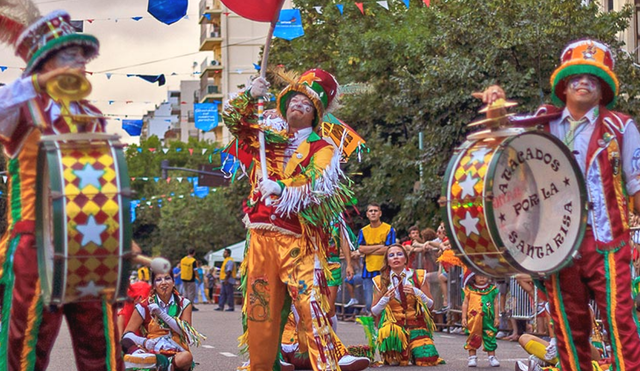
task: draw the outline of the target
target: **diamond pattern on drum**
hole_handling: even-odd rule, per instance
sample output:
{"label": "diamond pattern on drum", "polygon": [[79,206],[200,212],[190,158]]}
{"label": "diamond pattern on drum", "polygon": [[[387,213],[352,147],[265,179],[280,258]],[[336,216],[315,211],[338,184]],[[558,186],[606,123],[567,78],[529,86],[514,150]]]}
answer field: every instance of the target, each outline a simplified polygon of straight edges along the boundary
{"label": "diamond pattern on drum", "polygon": [[[74,143],[74,148],[66,148],[63,143],[60,150],[66,200],[67,230],[67,276],[66,301],[92,300],[96,298],[89,296],[78,298],[79,292],[76,288],[87,286],[92,281],[98,286],[115,287],[118,279],[118,272],[120,248],[120,238],[119,201],[117,175],[110,147],[102,143],[95,145]],[[77,229],[77,225],[84,225],[88,222],[89,216],[93,216],[97,224],[108,226],[100,235],[101,245],[96,245],[92,240],[82,247],[83,236]],[[100,189],[91,184],[80,189],[80,178],[73,172],[83,169],[87,163],[102,174],[99,179]]]}
{"label": "diamond pattern on drum", "polygon": [[[449,198],[453,225],[455,233],[455,237],[458,241],[459,245],[463,247],[468,259],[491,275],[502,276],[514,271],[501,254],[497,254],[498,250],[491,239],[484,215],[484,206],[482,197],[486,174],[497,142],[477,142],[462,154],[457,168],[452,176]],[[478,219],[475,228],[480,233],[475,233],[471,227],[468,231],[461,221],[474,218]],[[464,191],[465,183],[471,180],[476,181],[472,188],[475,193],[472,197]],[[465,198],[461,197],[464,192]]]}

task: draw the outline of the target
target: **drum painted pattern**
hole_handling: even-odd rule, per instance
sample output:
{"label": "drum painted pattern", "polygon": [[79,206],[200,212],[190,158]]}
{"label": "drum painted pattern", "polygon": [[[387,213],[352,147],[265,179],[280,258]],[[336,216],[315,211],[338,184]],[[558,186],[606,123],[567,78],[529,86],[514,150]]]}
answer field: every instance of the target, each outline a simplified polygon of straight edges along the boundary
{"label": "drum painted pattern", "polygon": [[499,143],[498,141],[490,141],[486,142],[477,142],[461,151],[458,164],[451,176],[448,187],[448,199],[450,200],[449,219],[454,227],[454,243],[460,251],[468,253],[467,258],[472,267],[486,275],[500,277],[517,272],[506,260],[492,241],[485,217],[485,207],[483,201],[483,194],[486,174],[495,148]]}
{"label": "drum painted pattern", "polygon": [[476,141],[468,141],[458,148],[448,167],[443,190],[447,197],[444,219],[454,248],[463,256],[472,269],[488,276],[503,277],[519,273],[526,273],[543,276],[556,271],[569,264],[580,244],[586,228],[586,206],[587,194],[579,167],[566,147],[556,138],[545,133],[530,131],[514,135],[489,137]]}
{"label": "drum painted pattern", "polygon": [[128,197],[122,197],[123,181],[128,190],[128,176],[121,148],[114,148],[111,142],[102,140],[86,141],[43,141],[42,151],[46,150],[51,190],[50,198],[46,190],[39,190],[41,202],[51,199],[51,207],[40,207],[45,210],[49,209],[50,215],[45,215],[42,219],[51,218],[53,222],[38,230],[44,245],[49,241],[53,246],[39,246],[44,252],[41,273],[48,276],[42,280],[44,297],[52,304],[62,304],[72,302],[101,300],[104,295],[110,300],[121,300],[126,293],[129,262],[122,257],[130,251],[130,230]]}

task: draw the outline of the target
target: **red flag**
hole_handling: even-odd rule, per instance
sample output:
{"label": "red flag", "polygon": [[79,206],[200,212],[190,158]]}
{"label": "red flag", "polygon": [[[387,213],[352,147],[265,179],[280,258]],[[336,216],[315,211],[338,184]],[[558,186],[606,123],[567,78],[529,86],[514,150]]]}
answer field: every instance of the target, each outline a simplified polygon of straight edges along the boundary
{"label": "red flag", "polygon": [[430,5],[430,0],[423,0],[423,1],[428,8]]}
{"label": "red flag", "polygon": [[282,0],[222,0],[225,6],[242,17],[255,21],[262,22],[271,22],[274,18],[275,14],[280,10],[282,4]]}
{"label": "red flag", "polygon": [[360,3],[356,2],[355,4],[359,9],[364,16],[363,6],[363,3]]}

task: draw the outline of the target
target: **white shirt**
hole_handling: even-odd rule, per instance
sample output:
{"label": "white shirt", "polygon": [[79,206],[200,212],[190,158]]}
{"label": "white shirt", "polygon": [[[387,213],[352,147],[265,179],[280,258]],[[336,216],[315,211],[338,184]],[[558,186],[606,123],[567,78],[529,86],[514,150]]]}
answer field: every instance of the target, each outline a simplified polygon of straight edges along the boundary
{"label": "white shirt", "polygon": [[313,127],[310,127],[298,130],[290,140],[288,145],[284,152],[284,157],[283,170],[287,165],[294,152],[295,152],[300,144],[307,140],[309,136],[313,131]]}

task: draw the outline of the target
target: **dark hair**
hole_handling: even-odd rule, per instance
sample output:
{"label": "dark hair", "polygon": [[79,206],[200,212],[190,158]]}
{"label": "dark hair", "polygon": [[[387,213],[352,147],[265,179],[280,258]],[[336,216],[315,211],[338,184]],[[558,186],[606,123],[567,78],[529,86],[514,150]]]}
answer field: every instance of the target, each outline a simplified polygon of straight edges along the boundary
{"label": "dark hair", "polygon": [[414,225],[415,226],[411,226],[408,230],[408,233],[411,233],[413,231],[419,231],[419,230],[418,226]]}
{"label": "dark hair", "polygon": [[229,248],[225,248],[224,251],[225,252],[229,254],[230,256],[231,254],[231,250]]}
{"label": "dark hair", "polygon": [[368,211],[370,207],[377,207],[380,211],[381,209],[380,204],[373,202],[372,203],[368,203],[366,208],[365,211]]}
{"label": "dark hair", "polygon": [[194,255],[195,254],[195,250],[194,248],[190,248],[188,251],[189,256],[190,255]]}

